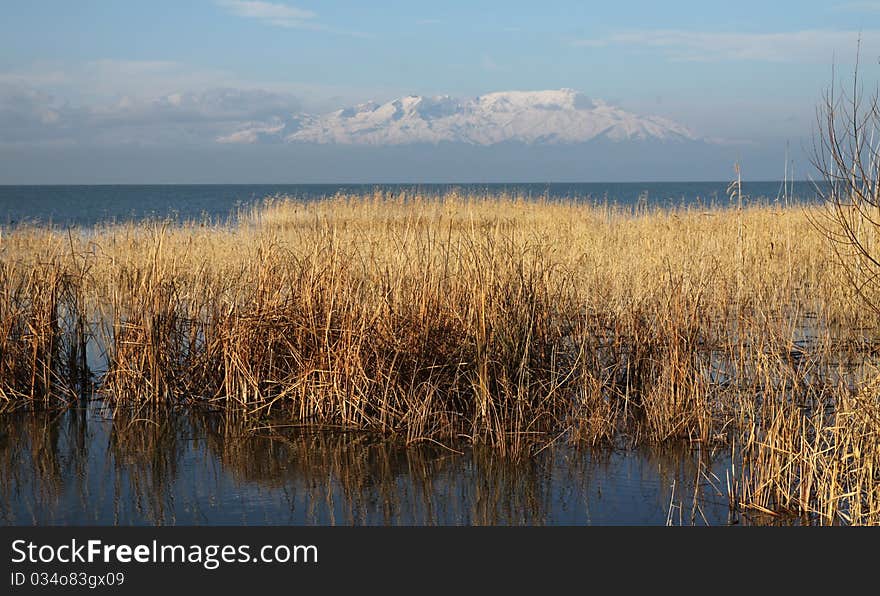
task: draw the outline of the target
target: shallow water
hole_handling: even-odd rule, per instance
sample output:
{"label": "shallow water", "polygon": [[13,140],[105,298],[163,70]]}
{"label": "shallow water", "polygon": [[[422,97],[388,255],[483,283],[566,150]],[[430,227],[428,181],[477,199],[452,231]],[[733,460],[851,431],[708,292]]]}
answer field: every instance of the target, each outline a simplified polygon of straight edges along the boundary
{"label": "shallow water", "polygon": [[[639,203],[658,206],[728,204],[727,181],[709,182],[572,183],[526,184],[397,184],[375,185],[364,184],[260,185],[70,185],[22,186],[0,185],[0,227],[24,221],[69,225],[89,226],[101,222],[134,220],[151,217],[187,220],[206,218],[224,220],[237,209],[253,204],[267,197],[282,194],[309,201],[338,193],[351,194],[370,193],[377,190],[392,193],[416,191],[431,195],[454,190],[477,196],[505,192],[534,198],[571,199],[632,205]],[[790,182],[784,187],[781,181],[743,182],[743,193],[748,197],[765,202],[794,200],[813,201],[816,195],[813,183],[804,181]]]}
{"label": "shallow water", "polygon": [[94,402],[90,407],[50,413],[14,413],[0,417],[0,523],[11,525],[336,525],[386,525],[703,524],[720,525],[732,522],[724,489],[729,460],[695,450],[673,452],[585,450],[559,444],[533,457],[515,462],[487,449],[471,449],[461,454],[433,446],[407,448],[367,434],[271,428],[249,435],[221,415],[185,410],[169,414],[123,413],[113,417]]}

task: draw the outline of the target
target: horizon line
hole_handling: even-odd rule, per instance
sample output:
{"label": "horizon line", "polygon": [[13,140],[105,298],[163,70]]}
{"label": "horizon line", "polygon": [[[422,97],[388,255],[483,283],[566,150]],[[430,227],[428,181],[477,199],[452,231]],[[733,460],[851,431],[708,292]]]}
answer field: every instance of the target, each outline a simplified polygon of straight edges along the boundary
{"label": "horizon line", "polygon": [[[683,180],[639,180],[635,181],[617,180],[589,181],[501,181],[475,182],[449,181],[399,182],[108,182],[74,183],[59,182],[43,183],[0,183],[0,187],[77,186],[422,186],[474,186],[483,185],[490,186],[513,185],[567,185],[590,184],[707,184],[722,183],[729,184],[736,180],[726,179]],[[802,183],[813,184],[822,183],[822,180],[801,179],[791,180],[777,179],[743,179],[742,183]]]}

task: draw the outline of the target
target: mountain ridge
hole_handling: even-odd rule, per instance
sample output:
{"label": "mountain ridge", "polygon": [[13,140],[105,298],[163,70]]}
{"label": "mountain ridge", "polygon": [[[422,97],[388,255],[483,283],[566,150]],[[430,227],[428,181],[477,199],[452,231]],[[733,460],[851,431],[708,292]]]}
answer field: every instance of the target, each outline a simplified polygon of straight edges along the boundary
{"label": "mountain ridge", "polygon": [[219,143],[251,144],[265,142],[354,145],[403,145],[419,143],[436,144],[450,142],[484,146],[512,141],[528,144],[567,144],[582,143],[604,138],[614,142],[655,140],[666,141],[695,141],[699,138],[687,127],[666,118],[632,113],[598,99],[593,99],[571,89],[564,88],[559,90],[494,92],[467,99],[460,99],[448,95],[430,96],[409,95],[383,103],[368,102],[319,115],[302,113],[274,117],[268,121],[250,123],[236,132],[216,138]]}

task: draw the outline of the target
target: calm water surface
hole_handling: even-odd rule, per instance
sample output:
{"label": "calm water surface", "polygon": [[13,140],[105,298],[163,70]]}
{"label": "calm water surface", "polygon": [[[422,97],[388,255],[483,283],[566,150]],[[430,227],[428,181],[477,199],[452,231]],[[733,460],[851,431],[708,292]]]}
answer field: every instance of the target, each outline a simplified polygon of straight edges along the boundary
{"label": "calm water surface", "polygon": [[489,450],[469,450],[460,455],[437,447],[403,447],[366,434],[276,429],[247,434],[221,415],[183,411],[172,413],[110,413],[94,403],[91,407],[51,413],[13,413],[0,417],[0,523],[11,525],[139,525],[143,524],[230,525],[310,525],[617,524],[729,524],[727,498],[722,494],[729,461],[691,450],[668,453],[629,451],[587,451],[565,446],[548,449],[533,458],[513,462]]}
{"label": "calm water surface", "polygon": [[[656,183],[639,183],[495,184],[361,185],[188,185],[0,186],[0,227],[23,221],[50,222],[57,225],[93,225],[98,222],[129,220],[150,217],[186,219],[225,218],[239,208],[255,203],[269,196],[287,195],[309,201],[338,193],[351,194],[371,193],[378,190],[391,193],[418,191],[427,194],[437,194],[455,189],[475,195],[505,192],[538,198],[571,199],[632,205],[640,201],[653,205],[693,205],[728,204],[727,182],[674,182]],[[743,183],[743,192],[749,199],[765,201],[809,201],[815,199],[816,193],[812,183],[804,181],[783,185],[780,181]]]}

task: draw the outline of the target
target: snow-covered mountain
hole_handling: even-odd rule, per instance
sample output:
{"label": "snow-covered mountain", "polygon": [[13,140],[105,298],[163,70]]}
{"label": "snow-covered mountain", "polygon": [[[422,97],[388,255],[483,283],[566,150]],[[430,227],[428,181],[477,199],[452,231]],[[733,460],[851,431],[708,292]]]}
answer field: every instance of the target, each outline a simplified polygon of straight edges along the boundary
{"label": "snow-covered mountain", "polygon": [[382,104],[367,103],[321,115],[300,114],[276,117],[266,122],[254,122],[217,140],[226,143],[276,142],[355,145],[402,145],[416,143],[464,143],[483,146],[506,142],[533,144],[559,144],[582,143],[598,139],[617,141],[675,141],[696,140],[696,136],[684,126],[665,118],[633,114],[599,100],[593,100],[570,89],[542,91],[512,91],[491,93],[466,100],[445,96],[432,97],[408,96]]}

